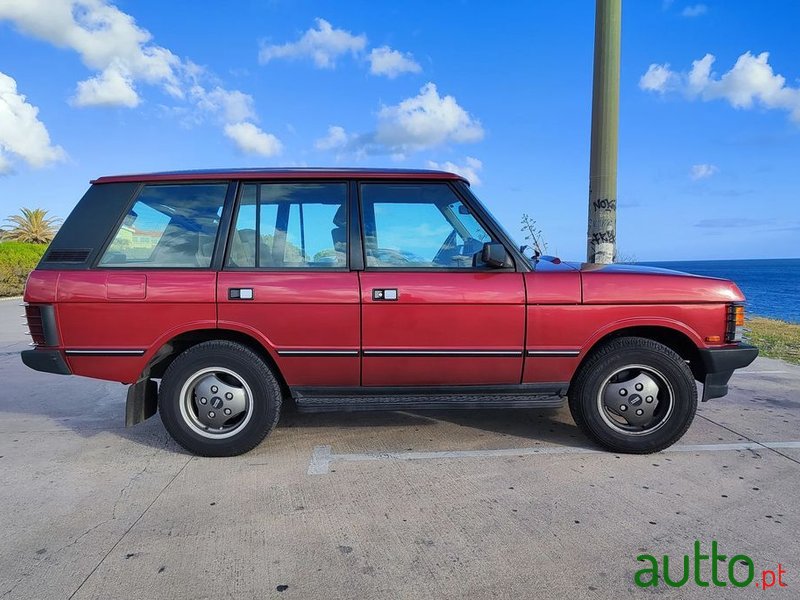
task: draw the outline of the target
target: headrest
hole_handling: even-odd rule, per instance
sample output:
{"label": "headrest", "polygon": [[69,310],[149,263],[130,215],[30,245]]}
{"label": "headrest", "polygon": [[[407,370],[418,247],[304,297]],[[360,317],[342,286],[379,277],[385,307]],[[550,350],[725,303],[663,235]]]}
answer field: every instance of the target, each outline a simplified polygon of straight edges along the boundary
{"label": "headrest", "polygon": [[243,243],[249,244],[255,241],[256,237],[256,229],[243,229],[238,231],[239,237]]}
{"label": "headrest", "polygon": [[333,224],[337,227],[341,228],[346,226],[347,220],[347,216],[346,205],[342,204],[338,209],[335,214],[333,220]]}

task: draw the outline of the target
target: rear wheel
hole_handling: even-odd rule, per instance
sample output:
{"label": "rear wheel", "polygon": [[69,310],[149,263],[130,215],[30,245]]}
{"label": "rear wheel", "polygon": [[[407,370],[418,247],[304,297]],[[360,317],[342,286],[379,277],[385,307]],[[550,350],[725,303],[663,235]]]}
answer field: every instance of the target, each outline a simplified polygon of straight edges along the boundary
{"label": "rear wheel", "polygon": [[630,453],[647,453],[659,451],[671,445],[681,438],[691,424],[697,410],[697,391],[693,376],[685,361],[675,352],[662,344],[646,338],[626,337],[616,339],[599,348],[582,367],[575,379],[569,393],[569,406],[576,423],[590,437],[602,446],[615,451]]}
{"label": "rear wheel", "polygon": [[175,359],[164,374],[159,392],[159,413],[166,429],[179,444],[191,452],[203,456],[232,456],[244,453],[257,446],[274,427],[279,418],[282,396],[279,383],[270,369],[259,356],[246,346],[233,342],[220,340],[201,343],[185,351]]}

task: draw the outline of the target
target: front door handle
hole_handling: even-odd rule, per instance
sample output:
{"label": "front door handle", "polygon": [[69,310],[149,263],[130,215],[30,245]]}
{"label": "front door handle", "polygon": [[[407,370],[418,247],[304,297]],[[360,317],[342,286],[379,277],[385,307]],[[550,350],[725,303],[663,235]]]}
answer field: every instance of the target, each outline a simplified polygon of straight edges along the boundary
{"label": "front door handle", "polygon": [[254,292],[252,288],[228,288],[228,296],[229,300],[253,300],[254,296]]}
{"label": "front door handle", "polygon": [[372,301],[398,301],[398,290],[395,288],[382,288],[380,289],[372,289]]}

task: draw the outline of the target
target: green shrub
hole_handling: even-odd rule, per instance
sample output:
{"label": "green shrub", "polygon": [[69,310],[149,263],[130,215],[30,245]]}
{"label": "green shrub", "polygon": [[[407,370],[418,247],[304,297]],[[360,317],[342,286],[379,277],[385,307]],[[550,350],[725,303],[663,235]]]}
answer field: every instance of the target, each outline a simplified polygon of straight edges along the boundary
{"label": "green shrub", "polygon": [[39,244],[16,242],[0,242],[0,297],[21,295],[28,275],[36,266],[48,247],[46,244]]}

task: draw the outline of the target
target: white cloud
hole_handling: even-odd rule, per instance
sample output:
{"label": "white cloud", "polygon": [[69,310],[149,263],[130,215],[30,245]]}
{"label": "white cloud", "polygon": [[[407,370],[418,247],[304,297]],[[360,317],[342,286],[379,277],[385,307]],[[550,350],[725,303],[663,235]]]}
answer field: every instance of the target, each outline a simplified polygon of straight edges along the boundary
{"label": "white cloud", "polygon": [[368,40],[365,34],[355,35],[347,30],[335,28],[325,19],[317,18],[313,27],[304,32],[297,41],[280,44],[262,44],[259,54],[259,63],[264,64],[277,59],[311,59],[317,68],[334,69],[339,58],[348,54],[368,62],[371,74],[393,78],[403,73],[419,73],[422,69],[410,53],[404,53],[393,49],[386,45],[373,49],[365,56]]}
{"label": "white cloud", "polygon": [[306,58],[311,58],[318,68],[334,68],[338,57],[348,53],[355,55],[363,51],[367,43],[367,39],[364,34],[354,35],[346,30],[333,28],[329,22],[320,18],[315,19],[316,29],[312,28],[306,31],[298,41],[279,45],[263,45],[259,53],[259,61],[264,64],[274,59],[285,58],[289,59]]}
{"label": "white cloud", "polygon": [[278,138],[272,134],[263,131],[252,123],[248,122],[225,124],[224,131],[225,135],[234,141],[239,149],[243,152],[247,153],[258,154],[267,157],[275,156],[281,152],[282,148],[282,144]]}
{"label": "white cloud", "polygon": [[[314,141],[318,150],[331,150],[348,151],[359,157],[366,155],[389,155],[394,161],[404,161],[410,153],[450,143],[462,143],[477,142],[483,138],[484,132],[481,123],[460,106],[453,96],[440,96],[434,83],[426,83],[417,95],[406,99],[395,105],[383,106],[378,110],[376,131],[358,134],[347,132],[343,127],[336,125],[329,126],[326,135]],[[472,168],[477,171],[473,162]]]}
{"label": "white cloud", "polygon": [[346,147],[351,140],[351,136],[348,135],[343,127],[339,126],[329,126],[327,134],[325,137],[317,139],[314,144],[316,149],[321,150],[325,150],[342,149]]}
{"label": "white cloud", "polygon": [[719,170],[717,166],[710,164],[694,164],[690,170],[690,178],[694,181],[709,178],[716,174]]}
{"label": "white cloud", "polygon": [[[84,64],[97,73],[78,84],[70,103],[79,107],[106,106],[136,108],[142,101],[137,85],[141,83],[158,86],[178,103],[185,103],[167,111],[177,115],[190,115],[184,122],[198,124],[212,116],[224,128],[229,125],[249,143],[240,144],[240,148],[253,148],[253,152],[261,154],[281,144],[275,137],[261,131],[252,122],[257,120],[253,97],[239,90],[228,90],[218,84],[216,78],[201,67],[153,43],[150,32],[138,26],[132,16],[121,11],[107,0],[0,0],[0,20],[10,20],[23,33],[78,53]],[[241,128],[244,123],[253,129]]]}
{"label": "white cloud", "polygon": [[387,46],[383,46],[378,48],[373,48],[369,55],[368,59],[370,63],[370,73],[374,75],[384,75],[392,79],[403,73],[417,73],[421,72],[421,68],[410,53],[404,54]]}
{"label": "white cloud", "polygon": [[458,174],[466,178],[471,184],[476,186],[481,184],[481,180],[478,173],[484,167],[481,161],[473,157],[468,156],[465,160],[465,164],[461,165],[448,161],[441,163],[429,160],[427,164],[430,169],[441,170]]}
{"label": "white cloud", "polygon": [[707,5],[703,4],[698,4],[694,5],[687,6],[682,10],[681,15],[689,18],[701,16],[707,13],[708,9]]}
{"label": "white cloud", "polygon": [[130,108],[136,107],[140,103],[140,99],[134,88],[132,79],[124,73],[123,68],[113,65],[107,68],[99,75],[78,83],[76,93],[72,100],[73,104],[80,107],[95,106],[122,106]]}
{"label": "white cloud", "polygon": [[133,81],[141,80],[147,83],[160,85],[171,95],[180,95],[176,70],[180,67],[180,59],[167,49],[151,43],[152,34],[136,25],[134,18],[104,0],[4,0],[0,5],[0,20],[10,20],[24,33],[51,43],[56,46],[77,51],[86,66],[101,73],[79,84],[75,102],[82,105],[115,103],[122,106],[136,106],[139,97],[133,87]]}
{"label": "white cloud", "polygon": [[450,142],[458,143],[475,142],[483,139],[484,131],[480,123],[458,104],[453,96],[439,96],[435,83],[427,83],[421,89],[418,95],[404,100],[396,105],[382,107],[379,112],[377,129],[374,135],[374,142],[394,152],[404,153],[411,150],[417,150],[429,148]]}
{"label": "white cloud", "polygon": [[32,167],[39,168],[66,158],[64,150],[59,146],[53,145],[46,127],[38,118],[38,108],[27,102],[26,97],[18,92],[16,80],[0,71],[0,174],[9,172],[13,166],[9,155],[23,160]]}
{"label": "white cloud", "polygon": [[705,101],[720,99],[725,100],[733,107],[739,109],[748,109],[757,105],[767,109],[778,109],[788,111],[792,120],[800,124],[800,88],[787,85],[786,80],[783,76],[776,74],[768,63],[769,53],[765,52],[755,56],[748,51],[740,56],[733,67],[719,77],[711,70],[716,58],[711,54],[707,54],[701,59],[693,61],[691,70],[687,73],[679,73],[671,70],[668,64],[660,65],[653,64],[642,77],[639,85],[643,89],[660,93],[671,91],[681,91],[688,99],[701,99]]}
{"label": "white cloud", "polygon": [[197,108],[210,113],[220,115],[225,122],[232,123],[255,119],[256,115],[253,97],[238,90],[228,90],[217,86],[210,90],[196,83],[190,89],[190,95],[195,100]]}
{"label": "white cloud", "polygon": [[651,64],[646,73],[640,78],[639,87],[644,90],[662,93],[666,92],[672,86],[675,75],[669,68],[669,64],[660,65],[656,64]]}

